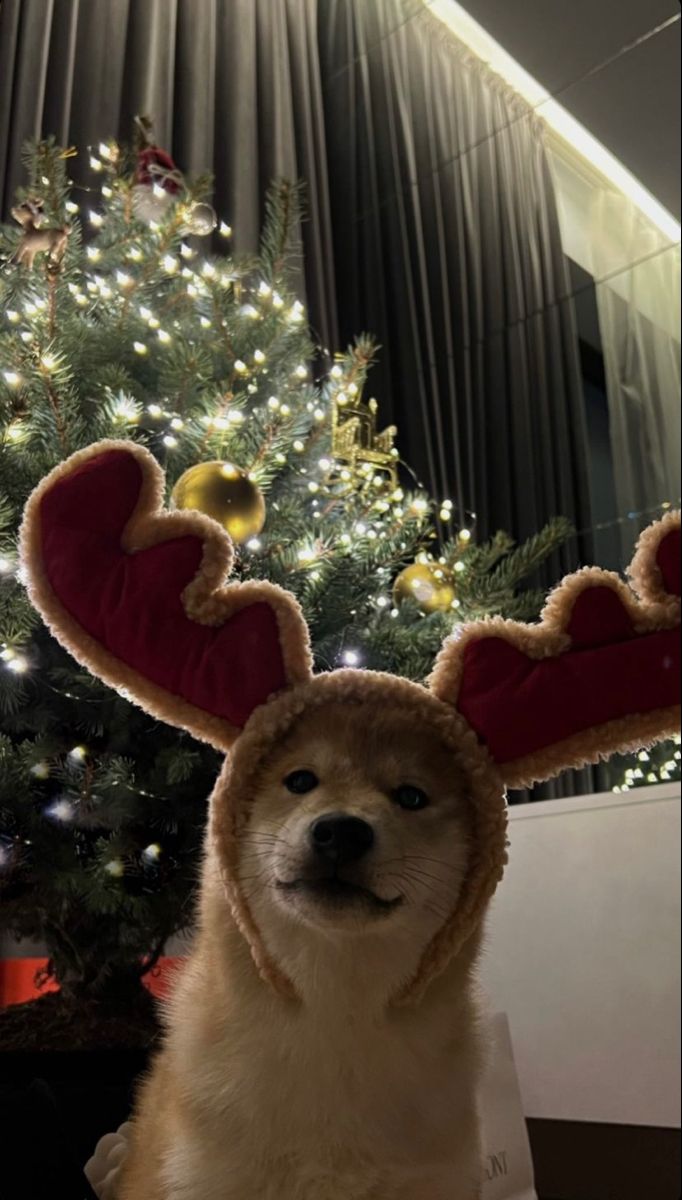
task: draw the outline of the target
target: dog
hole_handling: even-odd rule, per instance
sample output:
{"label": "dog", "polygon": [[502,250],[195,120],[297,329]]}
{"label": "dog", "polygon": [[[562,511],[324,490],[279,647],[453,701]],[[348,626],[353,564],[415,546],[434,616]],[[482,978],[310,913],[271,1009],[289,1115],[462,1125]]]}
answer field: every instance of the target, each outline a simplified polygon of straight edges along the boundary
{"label": "dog", "polygon": [[562,581],[534,627],[496,619],[467,626],[445,642],[426,686],[378,672],[347,668],[314,675],[306,624],[294,597],[267,582],[224,585],[232,564],[232,544],[219,526],[199,513],[163,512],[164,476],[149,451],[135,444],[105,441],[75,454],[44,479],[28,502],[21,533],[22,568],[31,599],[61,643],[84,665],[155,715],[228,752],[209,806],[194,947],[166,1006],[164,1043],[139,1091],[115,1200],[480,1200],[482,1177],[476,1096],[486,1055],[476,977],[486,911],[507,862],[505,786],[521,787],[612,753],[652,744],[679,729],[680,515],[671,512],[643,534],[630,570],[632,588],[610,573],[587,567]]}
{"label": "dog", "polygon": [[168,1006],[166,1043],[141,1093],[130,1154],[120,1186],[121,1200],[449,1200],[477,1200],[481,1183],[476,1091],[484,1051],[474,973],[481,938],[477,932],[417,1008],[393,1009],[390,1000],[416,970],[425,949],[456,906],[468,865],[471,825],[464,780],[452,771],[451,754],[426,724],[422,728],[398,710],[376,716],[364,705],[330,704],[302,716],[284,743],[263,763],[255,786],[252,818],[241,848],[239,881],[269,948],[293,979],[301,1003],[265,992],[231,913],[210,835],[205,850],[196,944]]}

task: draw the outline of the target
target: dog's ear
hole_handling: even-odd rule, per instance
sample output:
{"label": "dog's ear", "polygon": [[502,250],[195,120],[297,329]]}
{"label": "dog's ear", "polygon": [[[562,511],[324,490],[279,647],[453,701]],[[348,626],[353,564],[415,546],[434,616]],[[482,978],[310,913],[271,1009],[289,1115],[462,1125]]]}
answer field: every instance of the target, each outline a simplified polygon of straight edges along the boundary
{"label": "dog's ear", "polygon": [[552,777],[568,767],[579,767],[614,753],[630,751],[673,735],[680,727],[680,513],[670,513],[643,533],[629,571],[631,588],[615,574],[587,567],[566,578],[550,596],[539,625],[527,625],[496,618],[463,626],[456,635],[445,642],[428,685],[434,694],[457,708],[488,749],[508,787],[522,787]]}
{"label": "dog's ear", "polygon": [[311,678],[311,660],[307,627],[299,606],[290,594],[266,582],[224,585],[233,563],[232,541],[217,523],[197,512],[163,512],[164,474],[150,453],[134,443],[104,441],[75,454],[45,477],[27,503],[21,534],[21,565],[31,599],[56,637],[78,661],[154,715],[226,750],[254,711],[273,694]]}

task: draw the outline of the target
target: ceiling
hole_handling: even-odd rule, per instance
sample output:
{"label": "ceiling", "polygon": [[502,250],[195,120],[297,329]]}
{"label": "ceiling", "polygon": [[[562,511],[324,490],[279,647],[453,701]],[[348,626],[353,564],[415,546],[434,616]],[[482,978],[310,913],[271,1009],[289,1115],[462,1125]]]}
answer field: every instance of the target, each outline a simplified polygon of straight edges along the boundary
{"label": "ceiling", "polygon": [[[547,0],[460,0],[471,16],[632,172],[675,217],[680,220],[680,0]],[[676,16],[675,23],[654,33],[658,26]]]}

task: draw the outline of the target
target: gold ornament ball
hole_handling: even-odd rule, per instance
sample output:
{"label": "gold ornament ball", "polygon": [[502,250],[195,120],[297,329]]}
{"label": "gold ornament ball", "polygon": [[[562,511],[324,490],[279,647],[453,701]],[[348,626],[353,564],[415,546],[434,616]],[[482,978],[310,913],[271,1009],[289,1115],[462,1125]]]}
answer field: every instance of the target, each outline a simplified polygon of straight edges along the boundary
{"label": "gold ornament ball", "polygon": [[446,612],[450,610],[456,597],[452,577],[446,568],[436,563],[414,563],[403,570],[396,579],[393,592],[394,600],[397,605],[405,599],[413,599],[423,613]]}
{"label": "gold ornament ball", "polygon": [[185,471],[172,490],[172,502],[177,509],[196,510],[214,519],[228,532],[235,543],[243,543],[262,531],[266,516],[265,502],[261,490],[246,472],[230,463],[221,460],[197,464]]}

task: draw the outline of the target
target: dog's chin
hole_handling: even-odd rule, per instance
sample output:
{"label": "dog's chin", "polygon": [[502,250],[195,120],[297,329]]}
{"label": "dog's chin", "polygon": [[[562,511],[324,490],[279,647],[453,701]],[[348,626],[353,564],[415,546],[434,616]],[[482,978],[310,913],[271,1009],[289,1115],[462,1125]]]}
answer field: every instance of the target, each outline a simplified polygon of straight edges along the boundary
{"label": "dog's chin", "polygon": [[293,909],[300,915],[315,923],[342,925],[351,924],[355,927],[385,919],[398,910],[405,900],[402,894],[392,898],[384,898],[364,886],[335,877],[311,879],[300,878],[290,881],[278,880],[276,886],[278,899],[287,907]]}

